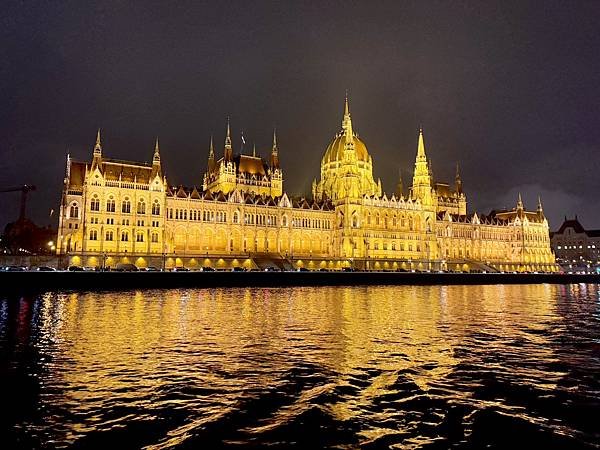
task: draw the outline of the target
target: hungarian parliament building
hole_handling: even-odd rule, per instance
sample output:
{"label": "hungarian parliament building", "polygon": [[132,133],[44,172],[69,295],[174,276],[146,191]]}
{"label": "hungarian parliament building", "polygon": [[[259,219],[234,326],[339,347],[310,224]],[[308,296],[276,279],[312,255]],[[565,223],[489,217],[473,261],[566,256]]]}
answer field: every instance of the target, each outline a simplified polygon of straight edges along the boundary
{"label": "hungarian parliament building", "polygon": [[535,211],[526,211],[519,195],[513,209],[481,214],[468,212],[467,199],[458,170],[453,183],[444,183],[433,179],[421,129],[418,138],[412,184],[405,189],[401,181],[392,195],[382,191],[381,180],[373,177],[373,162],[366,145],[354,130],[347,97],[340,131],[336,133],[323,154],[319,179],[313,181],[311,194],[303,197],[290,197],[283,188],[284,177],[275,133],[268,160],[254,154],[234,153],[228,121],[223,150],[216,153],[211,139],[206,170],[201,187],[171,186],[163,173],[159,144],[157,139],[151,164],[106,158],[98,131],[91,161],[75,161],[68,154],[60,210],[57,252],[68,259],[68,265],[105,268],[125,263],[169,269],[177,267],[229,269],[240,266],[249,269],[276,266],[282,269],[339,270],[349,267],[357,270],[555,271],[557,266],[550,246],[549,229],[540,201]]}

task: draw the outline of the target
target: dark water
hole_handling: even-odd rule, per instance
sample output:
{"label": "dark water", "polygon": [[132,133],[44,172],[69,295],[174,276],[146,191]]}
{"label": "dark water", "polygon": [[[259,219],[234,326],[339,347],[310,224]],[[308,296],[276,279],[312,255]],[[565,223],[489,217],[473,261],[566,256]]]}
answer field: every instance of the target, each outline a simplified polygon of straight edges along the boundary
{"label": "dark water", "polygon": [[113,293],[51,293],[35,298],[0,299],[1,448],[242,448],[469,448],[521,448],[524,443],[543,449],[600,448],[600,291],[597,285],[378,287],[179,290]]}

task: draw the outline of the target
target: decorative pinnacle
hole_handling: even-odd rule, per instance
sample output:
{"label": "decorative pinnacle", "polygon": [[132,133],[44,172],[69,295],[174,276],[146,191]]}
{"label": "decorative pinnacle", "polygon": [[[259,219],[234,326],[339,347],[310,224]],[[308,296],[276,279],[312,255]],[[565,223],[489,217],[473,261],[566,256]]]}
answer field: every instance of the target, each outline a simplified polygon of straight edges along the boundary
{"label": "decorative pinnacle", "polygon": [[159,139],[157,135],[155,143],[155,154],[158,154],[159,152]]}
{"label": "decorative pinnacle", "polygon": [[523,208],[523,204],[522,199],[520,191],[518,195],[517,208],[523,209],[521,208]]}
{"label": "decorative pinnacle", "polygon": [[274,127],[273,134],[273,140],[272,153],[277,153],[278,149],[277,148],[277,141],[276,130]]}
{"label": "decorative pinnacle", "polygon": [[209,158],[214,158],[214,150],[213,141],[213,137],[211,134],[210,138],[209,151]]}
{"label": "decorative pinnacle", "polygon": [[256,146],[254,141],[253,144],[253,157],[256,157]]}

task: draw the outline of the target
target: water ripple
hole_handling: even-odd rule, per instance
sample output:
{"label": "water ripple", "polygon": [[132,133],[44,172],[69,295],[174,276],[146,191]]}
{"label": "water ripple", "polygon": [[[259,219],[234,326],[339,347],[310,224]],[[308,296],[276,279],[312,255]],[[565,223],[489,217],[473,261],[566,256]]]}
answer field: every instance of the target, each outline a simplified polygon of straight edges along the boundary
{"label": "water ripple", "polygon": [[600,292],[596,285],[536,286],[406,286],[270,289],[189,289],[91,293],[50,293],[34,298],[7,298],[0,300],[0,343],[3,404],[14,406],[0,428],[6,448],[145,448],[149,449],[224,448],[347,448],[466,449],[518,447],[529,441],[544,449],[600,448],[600,435],[596,418],[600,409]]}

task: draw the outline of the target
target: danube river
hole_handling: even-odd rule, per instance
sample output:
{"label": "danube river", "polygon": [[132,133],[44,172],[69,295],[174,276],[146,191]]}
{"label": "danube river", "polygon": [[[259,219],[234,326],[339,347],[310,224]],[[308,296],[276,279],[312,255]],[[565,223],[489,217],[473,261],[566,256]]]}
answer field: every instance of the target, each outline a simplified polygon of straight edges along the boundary
{"label": "danube river", "polygon": [[600,288],[596,285],[551,285],[339,287],[250,289],[198,289],[61,293],[48,293],[33,298],[0,298],[1,439],[3,448],[150,448],[382,448],[516,448],[534,438],[537,449],[600,448]]}

